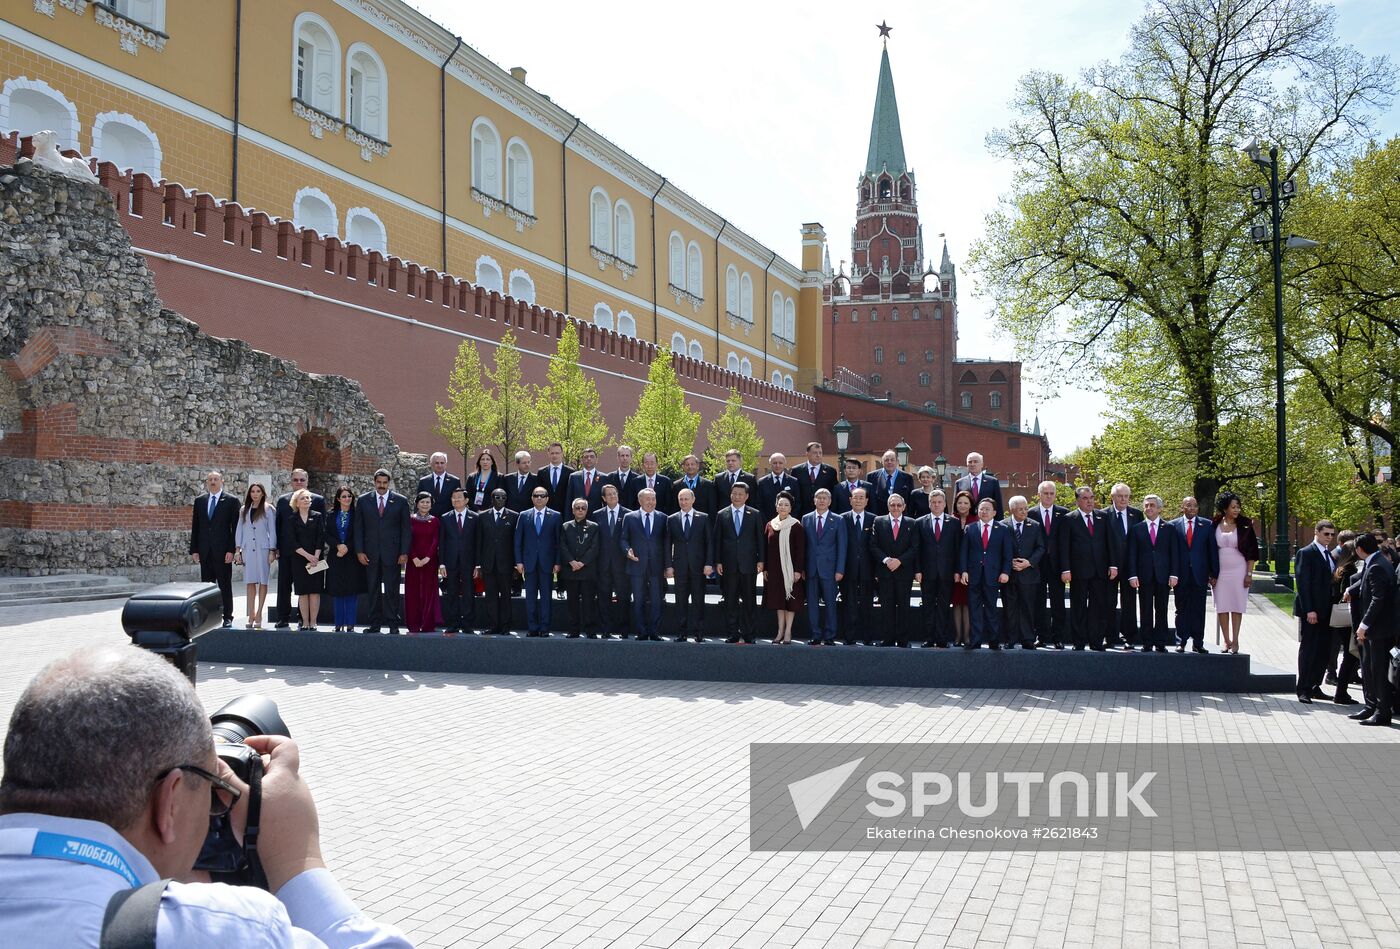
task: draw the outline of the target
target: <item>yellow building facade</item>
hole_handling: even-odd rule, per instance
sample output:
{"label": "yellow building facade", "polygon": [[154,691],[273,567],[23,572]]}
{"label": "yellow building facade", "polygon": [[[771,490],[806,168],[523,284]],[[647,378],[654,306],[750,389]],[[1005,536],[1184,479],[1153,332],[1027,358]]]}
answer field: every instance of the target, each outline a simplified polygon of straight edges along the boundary
{"label": "yellow building facade", "polygon": [[0,11],[0,130],[27,133],[52,128],[68,148],[284,218],[297,224],[645,339],[778,385],[809,391],[820,379],[821,265],[818,225],[804,225],[802,267],[787,261],[528,85],[525,70],[501,68],[407,4],[393,0],[110,0],[10,0]]}

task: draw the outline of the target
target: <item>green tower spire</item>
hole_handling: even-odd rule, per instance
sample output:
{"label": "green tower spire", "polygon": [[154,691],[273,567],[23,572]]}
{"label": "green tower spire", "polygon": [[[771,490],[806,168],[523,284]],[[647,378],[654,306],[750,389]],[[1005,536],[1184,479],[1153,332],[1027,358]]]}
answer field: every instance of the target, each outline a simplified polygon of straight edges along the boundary
{"label": "green tower spire", "polygon": [[894,86],[887,49],[882,51],[874,112],[871,129],[866,169],[866,175],[877,175],[883,168],[896,178],[907,169]]}

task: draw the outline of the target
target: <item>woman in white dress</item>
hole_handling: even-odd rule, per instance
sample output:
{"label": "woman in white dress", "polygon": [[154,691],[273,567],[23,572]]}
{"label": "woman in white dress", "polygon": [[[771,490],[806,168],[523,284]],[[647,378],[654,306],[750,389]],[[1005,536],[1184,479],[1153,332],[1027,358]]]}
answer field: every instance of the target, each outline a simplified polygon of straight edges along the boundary
{"label": "woman in white dress", "polygon": [[1215,603],[1219,630],[1224,642],[1223,652],[1237,655],[1242,616],[1246,609],[1254,564],[1259,558],[1259,544],[1250,519],[1242,515],[1241,498],[1232,492],[1226,491],[1218,495],[1214,520],[1215,534],[1219,551],[1219,573],[1212,592]]}
{"label": "woman in white dress", "polygon": [[266,492],[261,484],[251,483],[248,488],[237,524],[235,542],[235,562],[243,565],[245,582],[247,586],[248,628],[260,629],[268,587],[270,566],[277,545],[275,517],[268,506]]}

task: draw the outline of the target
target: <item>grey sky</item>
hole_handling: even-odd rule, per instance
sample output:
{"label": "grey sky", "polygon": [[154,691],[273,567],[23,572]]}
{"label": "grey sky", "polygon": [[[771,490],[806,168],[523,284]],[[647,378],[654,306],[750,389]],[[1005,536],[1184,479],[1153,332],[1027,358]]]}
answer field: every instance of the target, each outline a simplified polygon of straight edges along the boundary
{"label": "grey sky", "polygon": [[[1142,4],[1124,0],[866,5],[828,2],[669,4],[626,2],[607,3],[464,4],[459,0],[418,0],[417,7],[503,67],[526,66],[529,84],[794,263],[800,260],[799,224],[816,220],[826,227],[833,264],[850,257],[856,180],[865,158],[881,48],[874,24],[886,19],[894,29],[889,44],[907,157],[917,177],[926,253],[937,263],[942,232],[959,267],[1010,177],[1010,167],[987,156],[984,135],[1009,119],[1007,104],[1019,76],[1035,68],[1071,73],[1121,52]],[[1015,354],[1010,340],[997,336],[967,274],[960,275],[960,356],[1019,357],[1029,364],[1021,411],[1028,424],[1038,409],[1056,455],[1086,442],[1103,427],[1104,398],[1093,392],[1048,392],[1029,353]],[[1372,55],[1400,51],[1400,5],[1380,0],[1352,0],[1337,5],[1341,38]],[[1382,137],[1397,133],[1397,110],[1378,126]]]}

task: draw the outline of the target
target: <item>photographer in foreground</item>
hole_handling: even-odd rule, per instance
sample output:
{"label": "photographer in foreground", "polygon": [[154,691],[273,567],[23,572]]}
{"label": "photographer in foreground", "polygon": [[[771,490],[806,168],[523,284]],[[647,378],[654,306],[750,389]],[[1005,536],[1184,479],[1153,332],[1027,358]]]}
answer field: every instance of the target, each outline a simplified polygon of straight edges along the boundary
{"label": "photographer in foreground", "polygon": [[409,947],[399,931],[366,918],[340,889],[321,858],[317,814],[309,789],[298,774],[298,749],[288,737],[258,735],[246,743],[263,756],[259,852],[269,889],[197,882],[193,867],[214,817],[233,809],[236,828],[244,824],[247,789],[216,756],[210,723],[191,684],[163,659],[137,648],[122,646],[88,650],[50,664],[28,686],[13,711],[4,745],[4,772],[0,784],[0,946],[99,947],[105,910],[114,895],[166,878],[173,879],[161,893],[155,928],[158,947]]}

